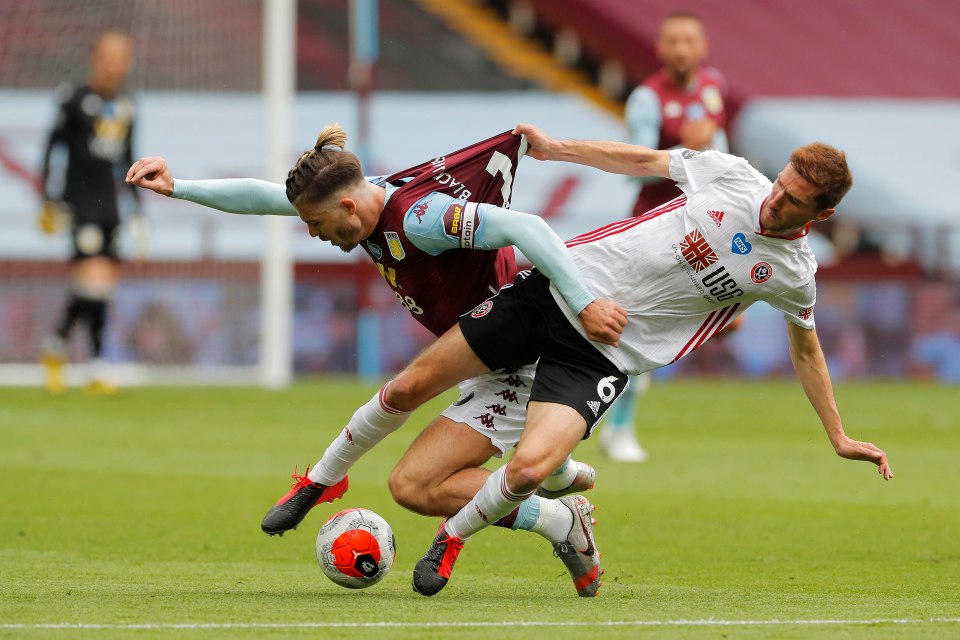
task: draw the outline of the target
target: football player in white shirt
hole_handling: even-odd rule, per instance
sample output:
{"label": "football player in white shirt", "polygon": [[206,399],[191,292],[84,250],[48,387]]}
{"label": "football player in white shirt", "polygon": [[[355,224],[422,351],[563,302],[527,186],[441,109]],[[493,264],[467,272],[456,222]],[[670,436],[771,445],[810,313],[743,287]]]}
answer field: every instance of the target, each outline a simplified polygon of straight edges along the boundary
{"label": "football player in white shirt", "polygon": [[[756,301],[762,300],[785,313],[793,367],[838,456],[875,463],[884,480],[893,476],[886,454],[874,445],[847,437],[834,399],[829,372],[814,329],[815,259],[804,239],[811,223],[829,218],[853,182],[843,153],[820,142],[796,150],[773,184],[741,158],[713,151],[660,151],[618,142],[555,141],[530,125],[519,125],[515,133],[526,133],[533,158],[574,162],[626,175],[669,177],[677,182],[685,194],[643,216],[611,224],[567,242],[592,291],[602,297],[591,308],[614,346],[588,340],[580,323],[541,273],[521,274],[516,283],[470,312],[392,381],[394,395],[407,407],[417,405],[464,379],[540,356],[524,432],[510,462],[489,476],[481,491],[457,514],[444,522],[431,546],[414,570],[413,586],[420,594],[433,595],[444,587],[465,540],[509,512],[541,483],[592,429],[626,385],[627,376],[668,364],[692,352]],[[599,585],[599,563],[577,588],[581,596],[594,596]],[[574,549],[564,561],[590,560],[596,548]]]}

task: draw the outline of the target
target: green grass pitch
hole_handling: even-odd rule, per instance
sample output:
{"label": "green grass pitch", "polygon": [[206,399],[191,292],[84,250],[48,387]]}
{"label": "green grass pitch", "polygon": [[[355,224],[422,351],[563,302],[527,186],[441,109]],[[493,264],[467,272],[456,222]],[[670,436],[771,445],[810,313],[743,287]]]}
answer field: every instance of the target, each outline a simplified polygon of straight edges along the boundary
{"label": "green grass pitch", "polygon": [[[597,466],[597,535],[606,570],[600,598],[581,600],[545,541],[534,534],[489,529],[468,542],[446,591],[429,600],[411,592],[411,567],[431,540],[439,521],[407,513],[391,501],[385,482],[390,469],[412,437],[450,398],[431,403],[354,468],[344,500],[316,508],[296,532],[270,539],[258,530],[267,507],[287,490],[294,464],[313,463],[358,405],[370,397],[376,387],[343,380],[304,380],[285,393],[247,389],[129,389],[120,398],[87,398],[77,391],[54,399],[35,389],[0,389],[0,638],[540,638],[564,636],[583,638],[959,638],[960,618],[960,389],[926,384],[863,384],[839,386],[838,396],[850,436],[871,440],[889,452],[896,478],[885,484],[872,465],[836,458],[797,382],[680,382],[655,385],[639,406],[642,441],[653,457],[642,466],[609,463],[590,440],[576,454]],[[327,515],[350,505],[372,508],[392,523],[398,542],[397,564],[381,584],[364,591],[347,591],[326,580],[315,563],[314,536]],[[37,624],[107,625],[54,629]],[[395,625],[378,627],[331,626],[373,622]]]}

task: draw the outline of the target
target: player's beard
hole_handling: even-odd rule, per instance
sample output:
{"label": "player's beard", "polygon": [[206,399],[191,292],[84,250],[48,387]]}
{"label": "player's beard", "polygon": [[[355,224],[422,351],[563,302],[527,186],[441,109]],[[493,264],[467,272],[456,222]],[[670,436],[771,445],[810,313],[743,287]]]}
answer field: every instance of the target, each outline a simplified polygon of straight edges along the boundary
{"label": "player's beard", "polygon": [[670,73],[674,82],[681,88],[687,87],[691,82],[698,67],[695,65],[684,67],[673,67],[670,69]]}
{"label": "player's beard", "polygon": [[360,244],[360,240],[351,239],[344,244],[340,245],[341,244],[333,245],[338,247],[341,251],[345,253],[349,253],[353,251]]}

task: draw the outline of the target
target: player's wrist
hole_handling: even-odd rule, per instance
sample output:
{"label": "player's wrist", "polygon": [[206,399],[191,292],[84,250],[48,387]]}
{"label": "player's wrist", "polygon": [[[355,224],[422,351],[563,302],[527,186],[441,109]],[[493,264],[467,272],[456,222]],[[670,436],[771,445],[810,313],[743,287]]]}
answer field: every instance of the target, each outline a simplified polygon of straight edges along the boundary
{"label": "player's wrist", "polygon": [[840,427],[827,427],[828,436],[834,449],[839,453],[851,440],[845,433],[841,425]]}
{"label": "player's wrist", "polygon": [[589,295],[587,297],[577,300],[571,305],[572,309],[576,312],[578,317],[582,318],[584,314],[588,312],[592,305],[600,299]]}
{"label": "player's wrist", "polygon": [[574,161],[578,154],[576,148],[577,141],[569,140],[553,140],[544,150],[544,159],[556,161]]}

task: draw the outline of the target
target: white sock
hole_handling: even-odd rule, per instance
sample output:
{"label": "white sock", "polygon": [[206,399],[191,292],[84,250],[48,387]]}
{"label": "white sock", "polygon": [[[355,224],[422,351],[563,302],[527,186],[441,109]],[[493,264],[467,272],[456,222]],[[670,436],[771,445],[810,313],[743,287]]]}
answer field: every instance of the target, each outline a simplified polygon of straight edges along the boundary
{"label": "white sock", "polygon": [[554,543],[566,541],[574,523],[573,514],[569,508],[558,500],[547,499],[532,495],[520,505],[517,518],[512,528],[531,531],[539,534]]}
{"label": "white sock", "polygon": [[567,488],[571,486],[576,478],[579,464],[568,455],[567,460],[542,482],[542,487],[549,491],[559,491]]}
{"label": "white sock", "polygon": [[456,514],[445,522],[444,528],[449,535],[465,539],[501,519],[512,511],[533,493],[519,495],[512,492],[507,488],[505,480],[506,464],[490,475],[478,493]]}
{"label": "white sock", "polygon": [[373,398],[357,410],[343,430],[328,447],[320,461],[311,469],[308,475],[311,481],[328,486],[335,484],[343,478],[355,462],[384,438],[404,424],[411,412],[403,412],[388,406],[383,399],[388,382]]}

